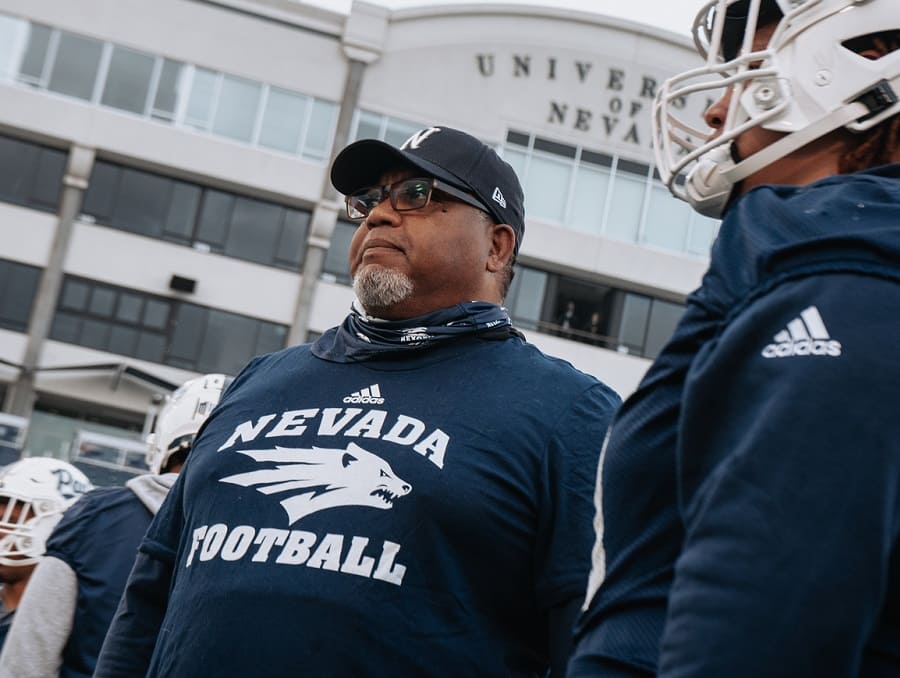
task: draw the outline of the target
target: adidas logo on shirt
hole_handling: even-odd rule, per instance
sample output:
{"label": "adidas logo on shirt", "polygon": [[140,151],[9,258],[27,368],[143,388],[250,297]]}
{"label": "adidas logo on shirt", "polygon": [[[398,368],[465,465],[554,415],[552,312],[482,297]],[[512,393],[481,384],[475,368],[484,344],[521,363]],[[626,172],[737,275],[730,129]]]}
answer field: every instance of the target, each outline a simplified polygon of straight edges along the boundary
{"label": "adidas logo on shirt", "polygon": [[381,394],[379,384],[375,384],[352,393],[343,399],[343,402],[349,404],[383,404],[385,401]]}
{"label": "adidas logo on shirt", "polygon": [[837,357],[841,355],[842,347],[839,341],[831,339],[820,314],[816,306],[810,306],[801,312],[799,316],[788,323],[786,329],[779,332],[774,336],[774,342],[766,346],[760,354],[765,358],[782,358],[794,356],[818,356]]}

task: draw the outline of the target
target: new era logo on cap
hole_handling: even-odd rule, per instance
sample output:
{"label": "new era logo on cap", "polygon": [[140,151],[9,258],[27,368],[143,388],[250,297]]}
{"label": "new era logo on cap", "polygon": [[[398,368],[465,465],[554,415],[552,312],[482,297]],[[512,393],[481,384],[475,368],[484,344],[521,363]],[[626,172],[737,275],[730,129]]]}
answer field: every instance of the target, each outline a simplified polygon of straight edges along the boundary
{"label": "new era logo on cap", "polygon": [[331,179],[336,189],[345,195],[376,185],[387,172],[410,166],[475,196],[496,223],[511,225],[516,235],[515,252],[519,250],[525,229],[524,194],[516,173],[492,148],[470,134],[449,127],[431,126],[414,133],[398,148],[376,139],[362,139],[348,146],[338,154],[332,166]]}

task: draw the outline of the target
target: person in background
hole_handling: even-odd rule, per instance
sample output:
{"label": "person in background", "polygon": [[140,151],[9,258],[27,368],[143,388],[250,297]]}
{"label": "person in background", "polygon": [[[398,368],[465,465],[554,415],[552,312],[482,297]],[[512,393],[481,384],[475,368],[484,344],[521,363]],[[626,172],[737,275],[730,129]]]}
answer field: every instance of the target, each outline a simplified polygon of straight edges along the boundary
{"label": "person in background", "polygon": [[[24,594],[28,587],[38,564],[44,556],[47,538],[68,507],[92,487],[86,476],[71,464],[49,457],[31,457],[10,464],[0,471],[0,591],[0,648],[4,645],[12,623],[19,611]],[[0,675],[25,675],[5,673],[0,669]]]}
{"label": "person in background", "polygon": [[256,358],[242,371],[198,437],[192,458],[151,526],[100,657],[96,677],[148,675],[181,678],[201,676],[507,676],[562,675],[590,561],[593,480],[603,437],[619,398],[608,386],[528,344],[502,307],[525,226],[522,189],[512,168],[484,143],[464,132],[436,125],[414,134],[400,149],[376,140],[361,140],[342,150],[332,164],[332,184],[346,196],[347,217],[360,222],[348,254],[357,300],[346,319],[315,342]]}
{"label": "person in background", "polygon": [[[675,333],[614,422],[598,473],[595,561],[568,675],[574,677],[655,676],[753,678],[869,678],[900,675],[900,431],[896,420],[900,391],[900,77],[900,6],[896,0],[714,0],[703,7],[693,28],[705,65],[670,79],[659,90],[653,114],[659,172],[673,192],[706,216],[724,216],[708,270]],[[704,125],[685,118],[695,97],[708,101]]]}
{"label": "person in background", "polygon": [[46,556],[35,570],[0,657],[0,675],[21,678],[92,677],[103,641],[132,567],[139,543],[190,452],[194,436],[218,402],[231,377],[220,374],[209,374],[188,381],[166,399],[156,419],[154,430],[148,437],[147,460],[151,473],[131,478],[124,487],[99,488],[88,493],[68,510],[47,541]]}

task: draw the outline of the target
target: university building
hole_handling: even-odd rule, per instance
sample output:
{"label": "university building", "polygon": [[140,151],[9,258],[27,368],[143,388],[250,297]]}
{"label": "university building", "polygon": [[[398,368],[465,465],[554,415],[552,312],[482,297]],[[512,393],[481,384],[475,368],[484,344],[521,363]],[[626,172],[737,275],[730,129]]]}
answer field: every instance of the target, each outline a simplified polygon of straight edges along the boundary
{"label": "university building", "polygon": [[530,341],[609,383],[624,396],[632,391],[680,318],[685,297],[700,281],[718,225],[670,197],[654,172],[649,119],[658,83],[697,62],[688,38],[634,23],[570,11],[484,3],[392,11],[358,0],[347,15],[288,0],[0,0],[0,448],[1,464],[22,454],[59,456],[82,464],[100,484],[144,469],[142,438],[159,397],[198,372],[236,373],[251,356],[309,340],[342,320],[352,301],[346,254],[355,225],[345,220],[342,201],[326,179],[331,156],[353,139],[374,137],[398,144],[423,126],[446,125],[463,129],[492,145],[516,168],[525,189],[527,226],[507,307]]}

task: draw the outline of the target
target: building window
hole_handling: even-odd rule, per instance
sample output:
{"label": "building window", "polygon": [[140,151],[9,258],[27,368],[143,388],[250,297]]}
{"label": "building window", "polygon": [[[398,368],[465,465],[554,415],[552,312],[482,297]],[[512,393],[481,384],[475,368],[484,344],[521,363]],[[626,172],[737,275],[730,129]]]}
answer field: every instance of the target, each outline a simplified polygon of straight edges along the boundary
{"label": "building window", "polygon": [[67,157],[66,152],[32,143],[0,135],[0,200],[47,211],[56,211],[59,202]]}
{"label": "building window", "polygon": [[51,339],[200,372],[220,372],[234,374],[253,356],[283,348],[287,337],[287,326],[80,278],[66,276],[50,335]]}
{"label": "building window", "polygon": [[337,121],[338,107],[337,103],[274,87],[267,84],[199,67],[4,15],[0,15],[0,80],[12,81],[142,117],[319,162],[327,161]]}
{"label": "building window", "polygon": [[693,255],[707,256],[718,229],[718,222],[693,212],[688,204],[672,197],[650,166],[624,158],[561,143],[516,131],[509,131],[501,153],[519,175],[527,197],[528,216],[582,232]]}
{"label": "building window", "polygon": [[187,245],[200,245],[214,252],[262,264],[298,271],[302,266],[311,212],[215,189],[141,170],[126,167],[100,160],[95,163],[82,207],[83,215],[96,222],[142,235]]}
{"label": "building window", "polygon": [[352,139],[378,139],[398,147],[411,136],[422,129],[425,125],[364,110],[357,110],[354,117]]}
{"label": "building window", "polygon": [[323,276],[332,281],[350,285],[352,281],[349,268],[349,252],[352,239],[358,228],[359,224],[343,220],[338,220],[333,231],[329,248],[327,252],[323,266]]}
{"label": "building window", "polygon": [[0,258],[0,327],[20,332],[25,332],[28,326],[32,307],[39,283],[42,269],[36,267]]}
{"label": "building window", "polygon": [[654,359],[673,332],[684,311],[683,305],[567,276],[555,274],[524,266],[517,266],[515,276],[505,303],[516,326],[537,331],[596,346]]}

